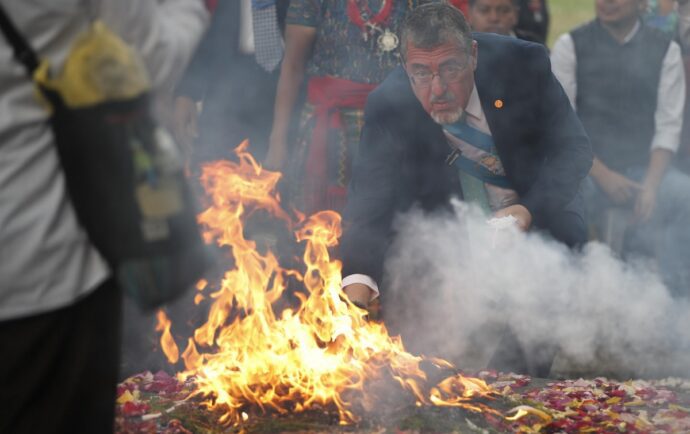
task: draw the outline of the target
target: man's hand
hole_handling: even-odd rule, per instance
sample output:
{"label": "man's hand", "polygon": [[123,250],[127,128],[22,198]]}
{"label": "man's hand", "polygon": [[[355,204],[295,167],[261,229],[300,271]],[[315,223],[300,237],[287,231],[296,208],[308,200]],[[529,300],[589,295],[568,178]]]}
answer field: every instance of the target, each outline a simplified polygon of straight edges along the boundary
{"label": "man's hand", "polygon": [[175,137],[179,144],[183,146],[187,151],[191,150],[195,140],[198,136],[198,112],[196,102],[187,97],[180,96],[175,99],[174,116],[174,131]]}
{"label": "man's hand", "polygon": [[344,287],[343,291],[348,297],[352,303],[365,309],[367,308],[372,296],[372,290],[366,285],[359,283],[354,283]]}
{"label": "man's hand", "polygon": [[613,170],[608,170],[604,176],[595,177],[596,181],[612,202],[618,205],[623,205],[633,200],[642,190],[642,186],[638,183]]}
{"label": "man's hand", "polygon": [[644,180],[642,184],[642,188],[636,200],[634,211],[634,215],[636,223],[643,223],[648,221],[655,210],[657,193],[661,185],[664,176],[673,157],[673,152],[663,149],[658,148],[652,150],[648,169]]}
{"label": "man's hand", "polygon": [[638,223],[644,223],[649,220],[656,206],[657,189],[653,186],[645,185],[638,195],[635,204],[634,211],[635,221]]}
{"label": "man's hand", "polygon": [[530,227],[532,222],[532,216],[528,209],[522,205],[516,204],[517,205],[512,205],[502,209],[494,213],[494,217],[499,218],[506,217],[511,215],[516,218],[516,223],[519,229],[523,231],[527,231]]}

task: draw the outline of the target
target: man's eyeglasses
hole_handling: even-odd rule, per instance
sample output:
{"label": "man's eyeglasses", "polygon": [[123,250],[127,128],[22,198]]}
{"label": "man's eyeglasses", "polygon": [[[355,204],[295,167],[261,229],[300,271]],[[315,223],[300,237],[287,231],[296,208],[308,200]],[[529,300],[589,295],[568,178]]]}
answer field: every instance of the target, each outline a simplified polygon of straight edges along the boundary
{"label": "man's eyeglasses", "polygon": [[435,76],[439,76],[444,83],[450,83],[458,81],[461,77],[463,72],[467,69],[468,64],[461,65],[453,64],[448,65],[443,65],[439,68],[437,74],[427,69],[421,69],[409,72],[408,73],[413,85],[420,87],[425,87],[430,86]]}

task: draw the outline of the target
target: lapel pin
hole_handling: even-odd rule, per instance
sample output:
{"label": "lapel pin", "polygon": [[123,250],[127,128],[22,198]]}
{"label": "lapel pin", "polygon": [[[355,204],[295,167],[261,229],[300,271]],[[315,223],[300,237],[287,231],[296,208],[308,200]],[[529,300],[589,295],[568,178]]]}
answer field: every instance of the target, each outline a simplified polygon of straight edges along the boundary
{"label": "lapel pin", "polygon": [[494,101],[494,104],[495,108],[499,109],[503,108],[504,102],[500,99],[498,99]]}

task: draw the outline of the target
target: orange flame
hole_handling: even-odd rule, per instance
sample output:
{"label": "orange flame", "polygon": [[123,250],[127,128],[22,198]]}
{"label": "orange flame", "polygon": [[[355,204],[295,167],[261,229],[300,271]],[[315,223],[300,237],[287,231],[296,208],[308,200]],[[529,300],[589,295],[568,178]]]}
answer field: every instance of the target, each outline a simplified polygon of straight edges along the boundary
{"label": "orange flame", "polygon": [[202,279],[197,282],[196,287],[197,290],[200,291],[204,290],[208,285],[208,281],[206,279]]}
{"label": "orange flame", "polygon": [[[222,407],[226,411],[220,422],[240,424],[247,419],[246,408],[253,406],[285,414],[319,406],[334,406],[338,410],[341,424],[358,421],[354,401],[366,409],[371,408],[373,402],[365,387],[366,382],[388,374],[415,397],[418,405],[462,406],[474,411],[481,411],[481,407],[468,403],[475,396],[491,396],[492,390],[483,381],[455,375],[427,391],[425,372],[420,369],[421,357],[406,352],[399,337],[391,337],[383,324],[365,321],[366,312],[351,304],[341,290],[341,262],[331,259],[328,248],[336,245],[341,232],[339,214],[325,210],[307,218],[297,213],[300,228],[295,232],[297,241],[306,243],[303,258],[306,269],[304,274],[282,268],[272,252],[258,253],[255,242],[245,238],[243,220],[256,211],[266,211],[290,225],[295,224],[281,207],[275,189],[281,174],[262,169],[246,151],[247,141],[235,149],[239,162],[219,161],[204,166],[201,181],[210,198],[210,206],[198,216],[206,241],[231,249],[234,267],[225,273],[216,291],[208,295],[213,301],[206,323],[196,330],[182,355],[186,370],[177,375],[181,379],[194,378],[195,390],[192,395],[207,397],[208,407]],[[302,282],[307,293],[298,293],[300,307],[284,310],[278,318],[272,306],[283,294],[289,275]],[[162,345],[170,349],[169,326],[160,317],[158,330],[163,330]],[[439,361],[438,366],[453,367],[447,362]]]}
{"label": "orange flame", "polygon": [[161,347],[168,360],[171,364],[177,363],[179,356],[179,350],[171,334],[170,330],[172,324],[163,310],[158,310],[157,315],[158,324],[156,327],[156,331],[163,331],[160,339]]}

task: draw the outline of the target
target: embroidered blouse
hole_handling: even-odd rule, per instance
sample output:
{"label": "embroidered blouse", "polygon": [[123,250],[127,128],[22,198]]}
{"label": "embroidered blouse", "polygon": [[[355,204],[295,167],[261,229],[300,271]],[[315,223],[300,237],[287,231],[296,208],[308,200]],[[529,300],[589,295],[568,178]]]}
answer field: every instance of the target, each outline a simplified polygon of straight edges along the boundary
{"label": "embroidered blouse", "polygon": [[[399,62],[398,48],[387,51],[380,47],[379,39],[387,30],[397,35],[401,24],[406,14],[418,4],[420,0],[367,0],[370,11],[375,15],[381,10],[383,2],[393,1],[390,14],[386,22],[379,26],[380,30],[364,39],[362,30],[347,17],[347,0],[291,0],[285,24],[316,27],[316,38],[312,55],[308,62],[306,71],[308,76],[332,76],[362,83],[380,83]],[[371,18],[366,16],[365,7],[360,7],[364,20]]]}

